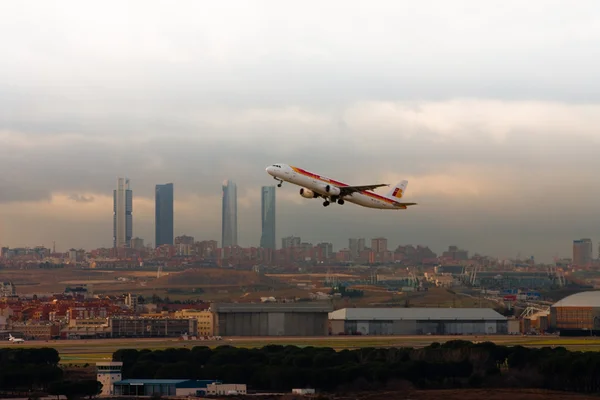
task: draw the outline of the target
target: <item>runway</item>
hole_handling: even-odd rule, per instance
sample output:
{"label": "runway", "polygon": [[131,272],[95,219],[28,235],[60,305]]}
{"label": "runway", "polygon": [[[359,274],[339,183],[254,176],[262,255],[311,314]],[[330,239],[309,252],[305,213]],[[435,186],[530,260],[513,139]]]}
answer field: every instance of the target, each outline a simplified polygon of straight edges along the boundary
{"label": "runway", "polygon": [[221,340],[183,340],[176,338],[95,339],[33,341],[17,344],[7,342],[1,343],[0,347],[11,348],[53,347],[59,352],[62,364],[77,364],[94,363],[100,361],[108,361],[112,359],[112,354],[118,349],[157,350],[169,348],[192,348],[196,346],[207,346],[212,348],[223,345],[251,348],[262,347],[269,345],[292,345],[302,347],[314,346],[319,347],[330,347],[337,350],[373,347],[410,347],[417,348],[427,346],[434,342],[442,343],[451,340],[466,340],[474,342],[483,342],[490,341],[500,345],[512,346],[517,345],[528,347],[561,346],[578,351],[600,351],[600,338],[591,337],[581,338],[564,338],[553,336],[514,336],[510,335],[478,336],[336,336],[314,337],[228,337]]}

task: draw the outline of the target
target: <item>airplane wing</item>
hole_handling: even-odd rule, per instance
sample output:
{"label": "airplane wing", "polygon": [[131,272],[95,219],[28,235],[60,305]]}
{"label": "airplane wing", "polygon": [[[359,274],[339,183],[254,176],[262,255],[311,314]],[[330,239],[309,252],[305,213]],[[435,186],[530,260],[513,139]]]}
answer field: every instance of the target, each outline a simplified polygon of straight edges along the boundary
{"label": "airplane wing", "polygon": [[385,186],[389,186],[389,184],[376,184],[372,185],[352,186],[337,187],[340,189],[340,197],[346,196],[356,192],[360,192],[368,190],[372,190],[376,188]]}

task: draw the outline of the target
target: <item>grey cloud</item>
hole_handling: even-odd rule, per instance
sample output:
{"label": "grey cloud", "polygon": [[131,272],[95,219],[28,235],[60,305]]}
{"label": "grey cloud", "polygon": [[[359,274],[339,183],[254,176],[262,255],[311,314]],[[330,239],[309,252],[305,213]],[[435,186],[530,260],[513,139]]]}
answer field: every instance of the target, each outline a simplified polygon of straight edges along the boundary
{"label": "grey cloud", "polygon": [[[0,149],[0,170],[12,172],[9,190],[1,190],[0,201],[24,201],[50,198],[52,192],[79,193],[71,199],[81,199],[85,196],[111,196],[117,175],[131,178],[135,198],[153,198],[155,183],[175,182],[176,198],[183,199],[188,196],[219,197],[222,179],[231,178],[237,182],[241,197],[247,190],[274,183],[263,169],[274,161],[290,163],[352,183],[363,184],[381,181],[383,171],[418,177],[452,171],[453,166],[463,166],[466,175],[489,171],[490,184],[505,185],[503,199],[495,199],[490,192],[474,196],[467,193],[457,198],[431,193],[410,197],[420,205],[406,212],[392,214],[350,206],[323,209],[319,202],[289,202],[297,193],[297,188],[287,184],[278,191],[278,236],[296,234],[314,242],[329,240],[338,248],[346,246],[346,236],[389,236],[391,245],[400,243],[429,244],[438,252],[449,243],[496,255],[531,252],[540,257],[568,253],[570,239],[580,236],[594,236],[588,216],[594,209],[599,190],[589,183],[599,166],[596,156],[600,146],[590,138],[581,137],[574,141],[570,135],[537,138],[529,132],[512,132],[499,144],[481,134],[475,133],[462,137],[446,138],[427,129],[416,129],[410,137],[357,132],[351,124],[340,131],[336,124],[313,133],[292,123],[286,131],[293,134],[286,143],[286,135],[259,135],[264,126],[257,124],[234,128],[219,128],[220,138],[208,131],[192,135],[129,137],[105,139],[100,136],[75,136],[46,141],[24,136],[25,146],[10,142]],[[240,210],[240,237],[245,245],[256,245],[260,225],[256,219],[260,199],[259,195],[251,201],[257,212]],[[196,217],[179,213],[177,218],[185,218],[185,233],[208,238],[218,237],[219,224],[206,226]],[[143,221],[137,215],[135,235],[152,238],[152,221]],[[110,209],[106,209],[106,234],[101,237],[88,237],[86,246],[101,245],[110,235]]]}
{"label": "grey cloud", "polygon": [[[140,106],[184,107],[223,104],[231,106],[280,106],[286,104],[321,105],[368,99],[420,99],[439,100],[457,97],[487,97],[513,99],[561,99],[571,101],[591,101],[600,99],[596,78],[600,58],[594,56],[599,43],[596,2],[581,0],[576,8],[565,2],[529,1],[526,9],[521,2],[505,2],[497,8],[465,2],[460,5],[438,2],[407,6],[402,2],[381,2],[367,9],[359,2],[332,2],[330,8],[315,10],[309,4],[298,7],[288,3],[264,2],[249,10],[224,2],[202,13],[193,3],[180,2],[168,6],[168,15],[161,2],[132,2],[139,18],[119,19],[114,4],[104,3],[101,8],[71,1],[59,11],[22,9],[21,2],[5,7],[6,22],[0,30],[0,44],[5,48],[3,70],[7,83],[0,86],[26,97],[37,95],[37,102],[51,108],[55,95],[77,107],[94,104],[94,110],[111,107],[111,102],[131,111]],[[108,17],[113,23],[109,31],[100,23]],[[25,13],[31,18],[15,18]]]}
{"label": "grey cloud", "polygon": [[69,200],[71,200],[78,203],[89,203],[94,202],[95,198],[92,196],[87,196],[76,194],[72,194],[68,196]]}
{"label": "grey cloud", "polygon": [[[450,115],[428,109],[427,103],[460,98],[522,100],[549,100],[566,109],[578,103],[599,103],[600,34],[596,1],[579,1],[576,8],[567,2],[506,1],[495,8],[459,0],[452,2],[380,2],[365,9],[364,2],[293,3],[267,0],[247,9],[223,2],[200,5],[196,2],[131,2],[132,15],[114,11],[121,3],[63,2],[63,7],[47,6],[26,7],[19,2],[1,4],[0,47],[4,58],[0,69],[0,202],[49,201],[53,193],[71,194],[74,202],[111,196],[117,175],[130,177],[135,197],[153,198],[155,183],[175,182],[176,198],[219,197],[222,179],[233,178],[242,192],[273,182],[263,168],[276,161],[298,165],[348,182],[369,183],[383,179],[393,172],[419,180],[431,175],[460,173],[464,179],[489,174],[489,182],[503,186],[500,199],[480,188],[479,195],[465,193],[459,200],[432,190],[414,199],[420,206],[404,213],[389,214],[351,206],[324,210],[318,202],[290,202],[296,190],[288,185],[278,191],[278,235],[299,234],[312,241],[333,240],[337,247],[345,246],[345,236],[389,236],[392,243],[429,243],[438,251],[449,243],[498,254],[524,252],[569,254],[569,241],[574,237],[594,235],[591,219],[600,189],[592,183],[600,166],[598,136],[590,133],[600,122],[588,117],[598,110],[568,114],[560,121],[551,118],[556,109],[541,103],[542,111],[523,118],[530,109],[496,107],[488,114],[485,108],[451,108]],[[389,120],[390,113],[368,115],[359,104],[370,101],[391,101],[394,107],[413,110],[419,116]],[[240,235],[248,246],[257,243],[259,225],[254,212],[240,217]],[[92,228],[86,247],[110,237],[111,210],[107,208],[104,228]],[[184,225],[198,234],[218,237],[218,225],[205,227],[201,221]],[[151,237],[152,222],[137,220],[142,234]],[[500,131],[504,139],[493,138],[489,131]],[[291,107],[290,115],[278,111]]]}
{"label": "grey cloud", "polygon": [[[111,195],[117,176],[129,176],[136,195],[152,198],[155,183],[175,182],[179,196],[218,194],[223,179],[232,178],[243,186],[252,187],[272,183],[264,171],[265,167],[274,162],[286,162],[342,179],[374,180],[382,172],[395,172],[405,175],[425,175],[439,172],[453,165],[474,166],[484,166],[497,169],[499,176],[504,171],[522,171],[523,176],[515,178],[515,190],[525,190],[523,177],[530,174],[533,183],[536,175],[555,170],[557,179],[563,179],[566,173],[575,173],[580,168],[572,163],[576,160],[594,160],[599,147],[591,139],[581,138],[575,141],[571,137],[534,139],[526,132],[518,132],[508,135],[504,143],[495,143],[483,135],[471,134],[461,138],[439,141],[439,135],[424,129],[416,129],[413,136],[407,138],[364,132],[339,130],[335,127],[315,132],[303,132],[306,128],[291,126],[279,136],[260,136],[261,126],[245,126],[242,132],[223,132],[219,140],[212,137],[205,138],[205,132],[200,132],[195,136],[170,136],[168,132],[154,138],[114,138],[104,141],[100,133],[95,136],[76,136],[66,139],[36,144],[35,140],[23,147],[9,144],[0,149],[0,169],[12,172],[13,190],[5,190],[0,200],[31,200],[34,193],[38,198],[48,198],[51,192],[72,192]],[[293,141],[293,145],[286,145],[286,140]],[[285,139],[292,134],[295,138]]]}
{"label": "grey cloud", "polygon": [[[26,182],[7,182],[4,180],[0,179],[0,203],[6,203],[28,201],[47,201],[51,200],[51,191],[43,185],[38,185],[39,181],[32,176],[33,180],[28,183]],[[1,169],[4,171],[11,171],[9,170]]]}

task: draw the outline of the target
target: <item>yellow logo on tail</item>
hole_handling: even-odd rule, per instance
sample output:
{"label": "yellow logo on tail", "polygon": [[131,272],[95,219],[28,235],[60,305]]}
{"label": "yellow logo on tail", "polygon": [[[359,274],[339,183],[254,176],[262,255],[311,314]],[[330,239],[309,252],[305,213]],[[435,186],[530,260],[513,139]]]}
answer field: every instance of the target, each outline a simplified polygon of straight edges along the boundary
{"label": "yellow logo on tail", "polygon": [[392,195],[397,198],[402,198],[403,194],[403,189],[399,188],[396,188],[393,193]]}

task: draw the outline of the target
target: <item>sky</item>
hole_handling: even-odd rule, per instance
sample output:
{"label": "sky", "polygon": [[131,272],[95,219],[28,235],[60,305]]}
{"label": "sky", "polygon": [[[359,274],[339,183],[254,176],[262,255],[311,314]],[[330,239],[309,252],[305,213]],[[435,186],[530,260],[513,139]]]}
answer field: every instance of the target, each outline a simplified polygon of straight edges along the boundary
{"label": "sky", "polygon": [[287,184],[277,190],[277,237],[296,235],[309,242],[331,241],[336,249],[347,247],[349,237],[387,237],[392,250],[399,244],[428,245],[439,254],[450,244],[499,258],[534,257],[542,262],[571,255],[573,238],[592,238],[595,258],[600,237],[600,77],[600,9],[595,1],[516,0],[499,1],[279,1],[101,1],[26,1],[0,2],[0,244],[6,246],[56,245],[58,250],[112,246],[112,193],[118,176],[129,177],[133,191],[134,235],[154,242],[154,185],[172,182],[175,188],[175,234],[221,240],[221,184],[226,178],[237,182],[239,245],[256,247],[260,241],[260,186],[276,184],[264,169],[272,163],[290,164],[352,184],[394,183],[409,179],[405,200],[419,203],[404,211],[371,210],[352,205],[323,207],[321,201],[301,198],[298,187]]}

